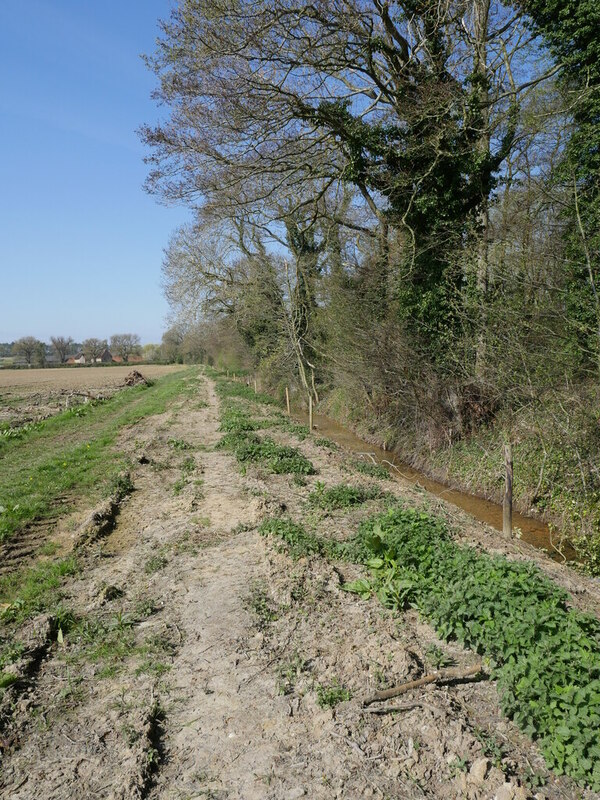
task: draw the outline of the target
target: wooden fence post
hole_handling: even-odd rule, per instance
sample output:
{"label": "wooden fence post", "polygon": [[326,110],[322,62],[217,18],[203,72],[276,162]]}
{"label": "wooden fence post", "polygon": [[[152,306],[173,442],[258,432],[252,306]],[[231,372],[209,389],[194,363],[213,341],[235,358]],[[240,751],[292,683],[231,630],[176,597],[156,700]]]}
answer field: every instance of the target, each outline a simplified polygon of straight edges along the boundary
{"label": "wooden fence post", "polygon": [[312,433],[313,427],[313,404],[312,395],[309,395],[309,429]]}
{"label": "wooden fence post", "polygon": [[508,537],[512,537],[512,506],[513,484],[513,464],[512,445],[510,441],[505,443],[503,449],[505,469],[505,488],[503,502],[503,534]]}
{"label": "wooden fence post", "polygon": [[286,386],[285,391],[286,399],[287,415],[289,416],[291,415],[290,410],[290,401],[289,390],[288,386]]}

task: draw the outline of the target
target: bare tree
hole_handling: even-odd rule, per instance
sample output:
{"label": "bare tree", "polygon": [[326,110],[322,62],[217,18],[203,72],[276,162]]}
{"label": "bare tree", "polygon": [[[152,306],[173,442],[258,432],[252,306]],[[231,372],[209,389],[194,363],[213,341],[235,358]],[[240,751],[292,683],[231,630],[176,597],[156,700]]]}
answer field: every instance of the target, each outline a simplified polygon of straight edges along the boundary
{"label": "bare tree", "polygon": [[110,350],[122,357],[125,362],[127,362],[130,355],[135,354],[139,354],[141,351],[141,343],[139,335],[131,333],[125,333],[121,334],[115,334],[110,337]]}
{"label": "bare tree", "polygon": [[107,347],[107,342],[108,341],[96,338],[87,338],[82,344],[82,349],[84,354],[87,359],[94,363]]}
{"label": "bare tree", "polygon": [[30,366],[34,357],[39,351],[40,341],[32,336],[27,336],[19,339],[14,342],[12,347],[12,351],[14,355],[21,357],[25,360],[28,366]]}
{"label": "bare tree", "polygon": [[168,362],[177,362],[183,359],[183,355],[181,351],[181,347],[185,334],[185,328],[182,324],[177,324],[172,326],[163,333],[161,346],[160,347],[162,359]]}
{"label": "bare tree", "polygon": [[52,346],[56,354],[59,359],[60,363],[64,363],[67,359],[73,341],[72,337],[52,336],[51,341]]}

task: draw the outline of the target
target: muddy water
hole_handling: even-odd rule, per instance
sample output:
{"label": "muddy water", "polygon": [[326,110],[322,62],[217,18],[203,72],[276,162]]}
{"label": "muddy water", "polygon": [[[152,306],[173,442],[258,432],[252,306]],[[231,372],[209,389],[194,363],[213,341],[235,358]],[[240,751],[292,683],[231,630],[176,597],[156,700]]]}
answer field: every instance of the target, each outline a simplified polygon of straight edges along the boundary
{"label": "muddy water", "polygon": [[[366,442],[339,424],[323,415],[314,414],[315,435],[328,438],[350,451],[366,459],[374,458],[377,462],[386,465],[393,464],[395,469],[390,469],[390,473],[422,487],[427,491],[441,498],[501,532],[502,528],[502,509],[501,505],[449,487],[442,483],[428,477],[423,473],[398,460],[393,454]],[[575,553],[568,544],[563,546],[564,557],[556,551],[552,544],[552,537],[548,525],[535,519],[513,511],[513,526],[520,531],[520,539],[536,547],[547,551],[549,555],[559,561],[575,559]],[[294,417],[307,424],[307,413],[295,412]]]}

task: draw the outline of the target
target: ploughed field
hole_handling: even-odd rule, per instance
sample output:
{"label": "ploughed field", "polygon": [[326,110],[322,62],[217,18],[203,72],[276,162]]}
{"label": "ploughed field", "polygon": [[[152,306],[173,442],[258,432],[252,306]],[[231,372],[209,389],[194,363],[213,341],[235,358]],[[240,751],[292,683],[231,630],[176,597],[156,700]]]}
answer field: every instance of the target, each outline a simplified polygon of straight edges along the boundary
{"label": "ploughed field", "polygon": [[381,465],[368,464],[283,415],[272,399],[209,370],[181,368],[155,380],[115,392],[111,398],[70,408],[0,440],[0,797],[15,800],[181,800],[188,798],[261,800],[387,798],[453,800],[590,800],[600,797],[598,758],[599,586],[519,541],[500,541],[496,532],[410,484],[394,480]]}
{"label": "ploughed field", "polygon": [[152,380],[180,369],[177,365],[141,365],[137,364],[112,367],[74,367],[38,369],[0,369],[0,427],[7,424],[12,426],[45,418],[69,407],[84,402],[86,398],[107,398],[123,387],[125,379],[133,369],[137,369],[148,379]]}

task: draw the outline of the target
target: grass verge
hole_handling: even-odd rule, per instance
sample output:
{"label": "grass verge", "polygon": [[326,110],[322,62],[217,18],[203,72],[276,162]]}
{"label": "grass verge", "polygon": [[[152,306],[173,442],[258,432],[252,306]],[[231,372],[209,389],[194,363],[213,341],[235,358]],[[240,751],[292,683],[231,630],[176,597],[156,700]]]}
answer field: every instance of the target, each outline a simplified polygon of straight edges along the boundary
{"label": "grass verge", "polygon": [[184,390],[189,372],[181,372],[163,377],[150,386],[139,386],[123,390],[108,401],[80,407],[83,413],[66,412],[46,420],[42,426],[31,430],[23,437],[4,441],[0,454],[0,543],[14,534],[32,520],[59,516],[69,510],[69,499],[76,491],[79,499],[92,500],[109,493],[114,482],[127,466],[127,459],[121,454],[116,454],[114,448],[118,435],[123,428],[134,425],[146,417],[164,412],[170,402]]}
{"label": "grass verge", "polygon": [[0,619],[4,622],[10,622],[19,623],[38,613],[60,610],[60,603],[62,599],[62,589],[65,579],[76,574],[79,570],[77,562],[73,557],[56,561],[42,563],[33,568],[19,570],[0,578],[0,605],[3,609]]}

